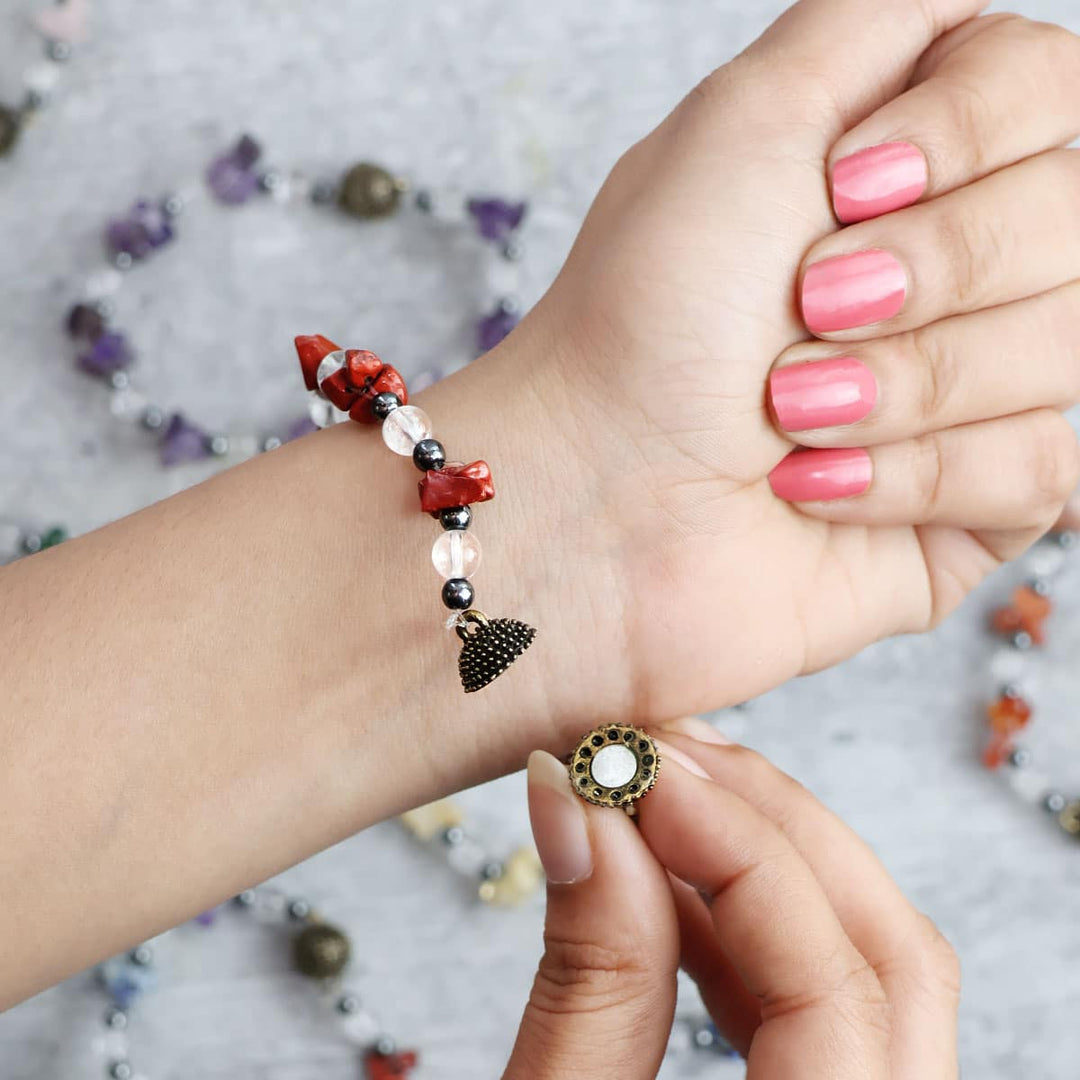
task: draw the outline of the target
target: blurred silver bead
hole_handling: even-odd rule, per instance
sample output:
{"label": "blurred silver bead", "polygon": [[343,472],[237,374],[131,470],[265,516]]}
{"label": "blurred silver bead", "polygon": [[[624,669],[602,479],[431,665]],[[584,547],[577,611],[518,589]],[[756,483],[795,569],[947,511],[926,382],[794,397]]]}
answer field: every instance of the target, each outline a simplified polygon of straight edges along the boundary
{"label": "blurred silver bead", "polygon": [[163,410],[157,406],[151,405],[145,409],[142,419],[142,424],[146,429],[156,431],[163,427],[165,422],[165,415]]}
{"label": "blurred silver bead", "polygon": [[1029,650],[1033,644],[1033,640],[1030,634],[1026,631],[1020,631],[1013,635],[1011,641],[1013,646],[1017,649],[1023,651]]}
{"label": "blurred silver bead", "polygon": [[396,1043],[391,1037],[383,1035],[379,1037],[375,1044],[376,1051],[379,1055],[388,1056],[395,1053],[396,1049]]}
{"label": "blurred silver bead", "polygon": [[133,1075],[133,1071],[129,1063],[123,1060],[119,1060],[111,1063],[109,1067],[108,1074],[111,1080],[131,1080]]}
{"label": "blurred silver bead", "polygon": [[143,967],[147,967],[151,965],[153,960],[153,953],[151,947],[145,944],[138,946],[130,952],[129,959],[133,964]]}
{"label": "blurred silver bead", "polygon": [[72,55],[72,47],[68,42],[57,40],[49,40],[46,44],[46,54],[49,59],[57,63],[63,63],[69,60]]}
{"label": "blurred silver bead", "polygon": [[294,921],[305,921],[311,914],[311,904],[305,899],[301,898],[297,898],[290,901],[287,907],[287,913],[289,918]]}
{"label": "blurred silver bead", "polygon": [[114,264],[116,268],[125,271],[130,269],[133,264],[133,259],[130,253],[126,252],[118,252],[114,258]]}
{"label": "blurred silver bead", "polygon": [[248,889],[241,892],[234,898],[234,902],[240,907],[245,908],[253,908],[256,902],[256,895],[255,890]]}
{"label": "blurred silver bead", "polygon": [[212,455],[220,457],[224,456],[229,452],[230,446],[230,441],[228,436],[218,434],[212,437],[209,444]]}
{"label": "blurred silver bead", "polygon": [[42,550],[42,539],[40,535],[36,533],[28,533],[23,537],[22,546],[25,554],[33,554]]}
{"label": "blurred silver bead", "polygon": [[695,1029],[693,1035],[693,1039],[694,1043],[698,1048],[705,1049],[713,1047],[716,1042],[715,1032],[708,1026],[703,1026]]}
{"label": "blurred silver bead", "polygon": [[360,1008],[360,1000],[356,995],[346,994],[339,998],[336,1004],[337,1011],[344,1015],[351,1015],[357,1013]]}
{"label": "blurred silver bead", "polygon": [[1030,584],[1030,588],[1038,595],[1045,598],[1050,596],[1052,592],[1052,587],[1050,581],[1044,578],[1036,578]]}
{"label": "blurred silver bead", "polygon": [[185,206],[183,198],[178,194],[174,193],[166,197],[162,204],[162,208],[166,215],[172,218],[179,216],[183,211]]}
{"label": "blurred silver bead", "polygon": [[487,881],[496,880],[500,878],[504,875],[505,871],[503,864],[497,861],[492,861],[485,864],[481,871],[481,877]]}
{"label": "blurred silver bead", "polygon": [[109,378],[109,385],[115,390],[125,390],[130,384],[130,380],[126,371],[114,371]]}
{"label": "blurred silver bead", "polygon": [[1010,756],[1009,760],[1009,764],[1016,768],[1026,768],[1032,763],[1033,755],[1029,749],[1021,747],[1014,750]]}
{"label": "blurred silver bead", "polygon": [[1060,792],[1051,792],[1046,795],[1043,801],[1044,808],[1050,813],[1055,814],[1060,814],[1067,804],[1066,798]]}
{"label": "blurred silver bead", "polygon": [[511,262],[518,262],[523,259],[525,251],[524,246],[520,240],[516,239],[509,239],[502,244],[501,253],[503,258]]}
{"label": "blurred silver bead", "polygon": [[314,182],[311,187],[310,196],[312,203],[319,205],[328,205],[332,203],[336,200],[338,189],[336,182],[324,179],[319,179]]}
{"label": "blurred silver bead", "polygon": [[504,314],[513,315],[521,314],[521,304],[517,298],[513,296],[504,296],[498,300],[497,305],[498,309]]}
{"label": "blurred silver bead", "polygon": [[267,452],[280,448],[282,444],[282,440],[277,435],[272,435],[264,438],[262,445],[262,451]]}
{"label": "blurred silver bead", "polygon": [[456,846],[461,844],[465,838],[464,830],[459,826],[451,826],[444,831],[442,837],[445,844],[449,846]]}
{"label": "blurred silver bead", "polygon": [[1080,541],[1080,534],[1073,531],[1066,531],[1056,534],[1057,543],[1065,550],[1071,550],[1075,549]]}
{"label": "blurred silver bead", "polygon": [[104,1017],[104,1021],[107,1027],[116,1030],[122,1030],[126,1028],[128,1019],[126,1012],[121,1008],[114,1006],[110,1006],[106,1011]]}

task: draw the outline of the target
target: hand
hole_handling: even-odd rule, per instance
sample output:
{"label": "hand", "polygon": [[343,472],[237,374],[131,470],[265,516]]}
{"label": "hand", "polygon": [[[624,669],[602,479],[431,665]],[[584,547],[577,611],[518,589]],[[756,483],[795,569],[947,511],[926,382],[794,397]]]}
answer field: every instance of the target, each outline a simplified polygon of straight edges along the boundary
{"label": "hand", "polygon": [[675,975],[680,956],[718,1027],[748,1060],[747,1080],[943,1080],[957,1076],[956,1028],[959,972],[953,951],[928,919],[911,906],[864,843],[805,790],[752,751],[714,742],[719,737],[702,721],[683,721],[660,733],[666,742],[661,778],[641,804],[640,832],[625,815],[587,805],[572,794],[563,765],[549,755],[535,753],[529,763],[530,803],[537,844],[550,878],[544,955],[504,1080],[573,1080],[600,1077],[654,1080],[667,1043],[675,1004]]}
{"label": "hand", "polygon": [[[1080,131],[1080,40],[1058,28],[1004,15],[972,20],[981,0],[802,0],[753,46],[698,87],[657,130],[623,156],[597,199],[563,273],[514,341],[526,360],[534,398],[554,411],[542,448],[570,478],[550,522],[572,539],[560,562],[575,574],[542,582],[585,630],[558,630],[572,652],[598,658],[587,675],[616,692],[589,697],[637,715],[674,716],[748,698],[794,675],[835,662],[883,635],[928,629],[949,613],[981,578],[1051,527],[1078,475],[1077,442],[1061,411],[1080,395],[1080,154],[1059,149]],[[930,163],[923,201],[837,232],[828,190],[833,167],[856,151],[895,140],[911,143]],[[836,319],[838,298],[821,284],[823,260],[870,249],[889,253],[856,284],[864,303]],[[918,195],[918,187],[878,205],[852,206],[850,180],[836,201],[848,215],[864,216]],[[793,363],[850,356],[856,363],[801,371],[801,395],[791,395]],[[830,413],[806,386],[807,379],[850,403]],[[812,448],[778,467],[795,443]],[[807,343],[804,320],[826,340]],[[766,409],[766,386],[775,367],[774,396]]]}

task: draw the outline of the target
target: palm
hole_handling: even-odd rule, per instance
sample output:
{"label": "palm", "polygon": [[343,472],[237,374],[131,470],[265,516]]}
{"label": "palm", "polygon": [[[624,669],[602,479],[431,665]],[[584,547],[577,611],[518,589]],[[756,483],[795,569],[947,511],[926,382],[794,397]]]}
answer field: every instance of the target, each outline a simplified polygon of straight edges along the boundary
{"label": "palm", "polygon": [[[791,447],[773,428],[763,402],[767,373],[781,350],[807,336],[794,300],[799,263],[810,244],[836,227],[823,182],[825,156],[842,127],[838,116],[766,118],[756,125],[744,120],[734,133],[693,131],[703,114],[680,109],[653,138],[632,150],[600,194],[555,292],[577,314],[601,393],[612,402],[616,421],[631,438],[638,461],[620,461],[619,476],[608,478],[606,514],[626,539],[628,578],[636,583],[624,618],[650,711],[659,714],[710,706],[719,696],[746,698],[793,675],[836,661],[886,634],[924,629],[953,607],[995,562],[984,546],[965,531],[942,528],[840,526],[809,518],[774,496],[765,478]],[[682,142],[696,146],[692,156],[677,151]]]}

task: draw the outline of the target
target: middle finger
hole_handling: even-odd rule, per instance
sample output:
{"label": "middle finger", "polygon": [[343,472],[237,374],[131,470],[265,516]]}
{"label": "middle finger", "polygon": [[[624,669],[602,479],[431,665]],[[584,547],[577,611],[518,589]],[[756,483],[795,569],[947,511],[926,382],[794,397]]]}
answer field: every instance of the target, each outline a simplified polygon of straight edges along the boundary
{"label": "middle finger", "polygon": [[801,306],[806,327],[816,336],[832,340],[858,340],[922,327],[949,316],[976,311],[1040,294],[1080,277],[1080,152],[1060,149],[1035,157],[933,201],[850,227],[821,240],[807,255],[800,285]]}

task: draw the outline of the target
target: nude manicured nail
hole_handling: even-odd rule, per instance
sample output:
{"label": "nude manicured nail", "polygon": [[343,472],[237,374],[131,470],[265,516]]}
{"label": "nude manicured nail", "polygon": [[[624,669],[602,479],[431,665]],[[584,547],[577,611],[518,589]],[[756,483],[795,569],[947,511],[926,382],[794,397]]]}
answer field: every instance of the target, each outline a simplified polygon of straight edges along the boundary
{"label": "nude manicured nail", "polygon": [[770,376],[770,398],[779,424],[785,431],[794,432],[852,424],[864,418],[872,411],[877,399],[877,385],[873,373],[865,364],[852,357],[839,357],[801,363],[777,369]]}
{"label": "nude manicured nail", "polygon": [[536,751],[529,755],[527,770],[529,808],[535,844],[548,881],[554,884],[572,884],[586,879],[592,875],[593,862],[584,803],[572,792],[566,767],[549,753]]}
{"label": "nude manicured nail", "polygon": [[907,142],[893,142],[867,148],[837,161],[833,168],[833,199],[836,216],[843,223],[848,224],[867,220],[913,204],[928,190],[929,174],[926,158],[919,148]]}
{"label": "nude manicured nail", "polygon": [[810,266],[804,277],[802,288],[802,309],[805,323],[810,331],[817,334],[846,330],[882,322],[897,315],[904,306],[907,289],[906,272],[898,260],[886,250],[871,249],[864,251],[830,258]]}
{"label": "nude manicured nail", "polygon": [[690,773],[705,779],[711,779],[707,771],[688,755],[658,738],[654,735],[653,740],[656,745],[660,755],[662,765],[665,759],[675,762]]}
{"label": "nude manicured nail", "polygon": [[732,741],[710,723],[699,717],[688,717],[669,722],[665,726],[664,730],[683,735],[699,742],[716,745],[732,745]]}
{"label": "nude manicured nail", "polygon": [[871,485],[873,469],[870,457],[865,449],[857,448],[799,450],[788,455],[768,476],[775,495],[789,502],[829,501],[853,497],[864,493]]}

